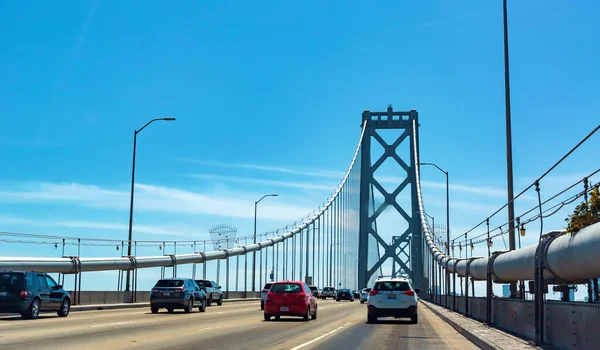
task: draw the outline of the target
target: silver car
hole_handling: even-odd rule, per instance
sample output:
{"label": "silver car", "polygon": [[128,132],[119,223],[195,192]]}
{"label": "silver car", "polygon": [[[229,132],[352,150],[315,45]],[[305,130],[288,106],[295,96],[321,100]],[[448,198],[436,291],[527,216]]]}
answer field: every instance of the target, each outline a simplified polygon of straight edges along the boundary
{"label": "silver car", "polygon": [[266,283],[261,291],[261,310],[264,310],[264,305],[266,298],[266,296],[270,290],[271,287],[273,283]]}
{"label": "silver car", "polygon": [[336,291],[334,287],[328,286],[330,287],[325,287],[322,289],[320,297],[324,300],[325,299],[329,297],[335,299],[336,297]]}
{"label": "silver car", "polygon": [[371,290],[371,288],[364,288],[360,293],[360,302],[361,304],[367,302],[369,293]]}

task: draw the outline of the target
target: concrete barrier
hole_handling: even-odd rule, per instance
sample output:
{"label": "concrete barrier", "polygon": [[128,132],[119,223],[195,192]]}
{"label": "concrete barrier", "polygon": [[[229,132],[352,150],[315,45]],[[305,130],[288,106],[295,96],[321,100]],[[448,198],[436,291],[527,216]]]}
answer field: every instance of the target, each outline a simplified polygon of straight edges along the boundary
{"label": "concrete barrier", "polygon": [[[80,291],[79,296],[78,305],[116,304],[121,303],[125,301],[125,292],[121,291]],[[225,299],[256,298],[260,298],[260,292],[255,292],[232,291],[228,292],[223,292]],[[136,302],[140,303],[143,302],[149,302],[150,291],[138,291],[136,294]],[[70,291],[70,292],[74,300],[74,293]]]}

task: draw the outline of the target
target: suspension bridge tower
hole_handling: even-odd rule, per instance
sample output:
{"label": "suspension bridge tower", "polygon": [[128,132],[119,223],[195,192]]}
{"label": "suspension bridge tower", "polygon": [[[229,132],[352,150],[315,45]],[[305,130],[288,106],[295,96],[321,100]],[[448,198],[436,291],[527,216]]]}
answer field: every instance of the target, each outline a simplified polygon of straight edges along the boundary
{"label": "suspension bridge tower", "polygon": [[[391,104],[385,112],[364,111],[362,115],[363,127],[365,128],[361,146],[361,162],[359,232],[358,287],[365,288],[378,270],[389,260],[393,260],[412,281],[414,286],[421,287],[423,280],[423,242],[417,192],[415,163],[418,158],[418,114],[416,110],[404,111],[393,111]],[[397,226],[401,232],[378,232],[377,219],[388,206],[399,214],[402,219]],[[387,182],[394,181],[395,190],[388,192],[373,174],[386,162],[395,162],[403,169],[387,176]],[[373,163],[371,162],[372,144],[373,139],[383,147],[383,154]],[[380,134],[391,128],[396,141],[389,143]],[[408,148],[409,152],[397,152],[401,145]],[[376,208],[375,191],[379,193],[380,202]],[[409,199],[402,206],[399,196]],[[393,237],[392,241],[381,237]]]}

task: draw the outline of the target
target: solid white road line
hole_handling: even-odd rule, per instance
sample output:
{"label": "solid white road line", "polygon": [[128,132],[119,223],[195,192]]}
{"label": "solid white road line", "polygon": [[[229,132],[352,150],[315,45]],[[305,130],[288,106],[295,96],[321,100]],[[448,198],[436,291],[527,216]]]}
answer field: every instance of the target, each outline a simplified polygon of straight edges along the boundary
{"label": "solid white road line", "polygon": [[112,323],[104,324],[94,325],[88,326],[91,328],[101,327],[110,326],[126,324],[128,324],[132,323],[132,321],[128,321],[126,322],[122,322]]}
{"label": "solid white road line", "polygon": [[345,327],[351,323],[346,323],[346,324],[335,329],[312,340],[297,346],[291,349],[291,350],[295,350],[300,349],[304,347],[320,340],[336,332]]}

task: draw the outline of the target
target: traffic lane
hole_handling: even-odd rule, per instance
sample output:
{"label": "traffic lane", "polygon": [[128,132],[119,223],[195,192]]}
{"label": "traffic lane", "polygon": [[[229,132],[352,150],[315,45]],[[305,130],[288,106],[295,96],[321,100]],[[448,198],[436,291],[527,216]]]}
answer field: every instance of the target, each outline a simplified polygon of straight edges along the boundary
{"label": "traffic lane", "polygon": [[318,301],[318,316],[316,320],[304,321],[299,317],[283,317],[279,320],[263,321],[263,311],[249,317],[244,316],[234,321],[225,322],[205,328],[203,332],[194,332],[186,327],[179,330],[185,335],[177,337],[167,337],[168,331],[153,333],[152,338],[148,338],[125,347],[119,347],[119,341],[114,341],[118,349],[196,349],[200,347],[204,349],[218,349],[222,350],[253,349],[261,350],[270,349],[293,349],[299,345],[310,341],[337,328],[347,326],[352,323],[364,321],[364,305],[354,302]]}
{"label": "traffic lane", "polygon": [[[80,311],[69,314],[67,318],[58,317],[55,312],[47,313],[40,313],[39,318],[35,320],[25,319],[17,314],[0,317],[0,332],[6,329],[29,327],[35,326],[36,329],[42,330],[46,327],[53,328],[57,327],[56,323],[58,322],[64,325],[85,323],[86,324],[96,322],[111,322],[111,320],[118,319],[125,317],[130,320],[138,318],[145,318],[149,311],[149,306],[142,308]],[[207,308],[206,313],[224,312],[241,309],[251,309],[260,310],[260,303],[256,301],[250,301],[246,302],[238,302],[229,304],[225,303],[220,307],[215,304]],[[160,312],[166,312],[166,309],[161,309]]]}
{"label": "traffic lane", "polygon": [[313,349],[318,350],[359,349],[453,349],[470,350],[479,348],[459,333],[452,327],[421,303],[418,308],[419,318],[418,324],[411,324],[409,319],[380,318],[377,324],[366,324],[366,305],[363,314],[363,321],[341,329],[320,342],[307,345],[303,350]]}
{"label": "traffic lane", "polygon": [[[99,320],[87,319],[80,322],[65,323],[63,318],[58,319],[49,326],[40,328],[35,326],[15,329],[10,329],[10,332],[0,331],[0,348],[21,349],[94,349],[102,348],[121,349],[135,348],[137,344],[143,348],[156,348],[161,349],[169,346],[180,338],[195,336],[204,343],[214,344],[211,338],[215,331],[227,332],[229,337],[237,338],[236,332],[240,329],[260,326],[263,314],[258,303],[252,301],[244,306],[238,305],[232,306],[230,310],[219,311],[225,307],[207,308],[207,312],[201,314],[196,308],[192,314],[186,314],[181,311],[176,311],[173,315],[166,312],[151,315],[150,310],[139,312],[124,312],[117,318]],[[239,348],[239,343],[231,348]],[[191,348],[198,347],[195,342]],[[321,308],[327,310],[326,305]]]}
{"label": "traffic lane", "polygon": [[158,314],[152,314],[149,308],[102,311],[78,312],[63,318],[49,316],[45,318],[34,320],[24,320],[17,317],[5,319],[4,322],[0,322],[0,348],[43,348],[44,344],[59,344],[61,349],[69,342],[74,342],[76,349],[79,342],[86,343],[104,335],[122,331],[126,332],[136,327],[150,327],[155,324],[159,326],[166,322],[176,325],[183,322],[192,322],[197,325],[206,322],[216,322],[236,317],[241,314],[251,314],[260,313],[260,303],[254,302],[240,302],[235,305],[216,307],[208,307],[205,313],[200,313],[197,308],[189,315],[180,310],[176,310],[172,315],[162,309]]}

